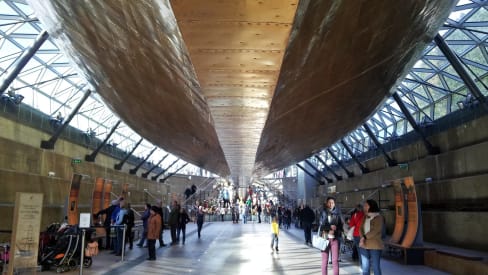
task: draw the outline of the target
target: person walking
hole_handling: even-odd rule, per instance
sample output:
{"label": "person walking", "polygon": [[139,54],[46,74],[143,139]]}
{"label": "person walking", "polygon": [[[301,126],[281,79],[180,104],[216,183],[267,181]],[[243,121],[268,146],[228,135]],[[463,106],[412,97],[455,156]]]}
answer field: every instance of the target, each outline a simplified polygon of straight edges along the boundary
{"label": "person walking", "polygon": [[164,217],[162,205],[162,201],[160,200],[158,200],[154,206],[155,206],[156,212],[159,216],[160,214],[161,222],[161,229],[159,237],[159,243],[160,247],[165,247],[166,245],[164,242],[163,236],[164,228]]}
{"label": "person walking", "polygon": [[335,198],[329,196],[324,203],[324,207],[321,213],[320,224],[321,226],[320,231],[322,235],[329,240],[329,245],[325,250],[321,252],[322,256],[322,274],[327,275],[329,254],[332,254],[333,275],[339,275],[339,263],[340,243],[340,239],[342,235],[343,229],[343,221],[342,216],[340,212],[335,206]]}
{"label": "person walking", "polygon": [[312,243],[311,237],[312,223],[314,222],[315,218],[315,214],[313,210],[307,205],[302,205],[302,209],[300,212],[300,220],[304,231],[305,243],[305,244],[310,246]]}
{"label": "person walking", "polygon": [[180,237],[180,232],[182,232],[182,242],[183,246],[185,244],[186,232],[186,225],[190,220],[189,216],[187,213],[186,209],[183,207],[181,207],[180,212],[179,219],[179,223],[177,235],[177,237],[178,241]]}
{"label": "person walking", "polygon": [[201,236],[201,232],[204,221],[204,213],[203,208],[204,207],[200,206],[198,207],[198,211],[196,215],[197,229],[198,235],[199,240]]}
{"label": "person walking", "polygon": [[361,261],[362,275],[370,274],[370,266],[373,270],[374,275],[381,275],[381,270],[380,263],[381,255],[384,245],[382,239],[382,232],[384,221],[383,217],[381,216],[379,207],[376,201],[372,200],[367,200],[363,206],[364,214],[364,218],[360,228],[360,233],[361,237],[359,242]]}
{"label": "person walking", "polygon": [[362,210],[362,206],[358,203],[355,208],[351,214],[351,218],[349,222],[349,226],[353,231],[353,244],[354,242],[352,257],[353,260],[359,260],[360,265],[362,264],[361,263],[359,255],[359,250],[360,232],[360,228],[363,220],[364,214]]}
{"label": "person walking", "polygon": [[169,219],[168,222],[170,227],[171,237],[171,245],[176,245],[178,242],[177,235],[177,231],[179,223],[179,216],[180,208],[178,203],[176,200],[173,202],[173,206],[169,215]]}
{"label": "person walking", "polygon": [[162,224],[161,216],[157,213],[158,210],[156,206],[152,206],[150,212],[150,216],[148,219],[148,230],[147,235],[148,251],[149,257],[146,259],[152,261],[156,260],[155,244],[156,242],[160,237],[160,235]]}
{"label": "person walking", "polygon": [[279,227],[279,225],[276,216],[272,218],[271,227],[272,230],[271,235],[271,250],[274,251],[274,250],[279,251],[278,246]]}
{"label": "person walking", "polygon": [[141,219],[143,223],[143,230],[141,238],[138,244],[136,245],[139,247],[143,247],[144,245],[145,240],[147,239],[148,225],[148,220],[150,216],[150,213],[151,205],[147,203],[145,206],[145,209]]}

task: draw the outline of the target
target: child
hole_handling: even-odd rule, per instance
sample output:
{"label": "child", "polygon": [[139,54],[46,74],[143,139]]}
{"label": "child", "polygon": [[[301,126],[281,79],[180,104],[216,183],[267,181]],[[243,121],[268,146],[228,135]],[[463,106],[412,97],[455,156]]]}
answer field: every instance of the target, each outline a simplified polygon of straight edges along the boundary
{"label": "child", "polygon": [[271,243],[271,249],[273,252],[273,246],[275,246],[275,250],[278,251],[279,251],[278,247],[278,243],[279,227],[276,216],[274,216],[272,220],[271,226],[272,230],[272,235],[271,233],[272,238]]}

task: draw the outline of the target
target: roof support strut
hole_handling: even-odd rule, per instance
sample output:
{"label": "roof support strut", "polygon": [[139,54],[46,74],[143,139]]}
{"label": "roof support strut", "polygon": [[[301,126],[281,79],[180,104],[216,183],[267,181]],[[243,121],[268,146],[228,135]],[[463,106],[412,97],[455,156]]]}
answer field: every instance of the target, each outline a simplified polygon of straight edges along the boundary
{"label": "roof support strut", "polygon": [[143,178],[147,178],[150,173],[163,162],[165,158],[166,159],[169,155],[170,154],[166,154],[161,160],[159,160],[157,164],[156,164],[146,172],[141,175]]}
{"label": "roof support strut", "polygon": [[77,113],[81,107],[88,98],[91,93],[91,90],[86,90],[82,98],[75,108],[72,111],[64,123],[58,128],[57,129],[53,136],[48,140],[42,140],[41,143],[40,147],[43,149],[54,149],[54,146],[57,140],[64,129],[68,126],[70,122],[74,117]]}
{"label": "roof support strut", "polygon": [[308,171],[302,166],[298,163],[296,164],[294,164],[302,170],[308,175],[314,179],[320,184],[322,185],[326,183],[322,180],[318,178],[314,175]]}
{"label": "roof support strut", "polygon": [[458,74],[461,78],[471,93],[482,105],[486,112],[488,110],[488,103],[486,99],[482,93],[473,80],[462,65],[456,53],[451,50],[441,35],[437,34],[434,38],[434,41]]}
{"label": "roof support strut", "polygon": [[5,91],[15,79],[21,71],[25,66],[47,39],[49,35],[47,31],[43,31],[43,32],[39,34],[31,47],[24,51],[17,61],[17,63],[11,72],[7,75],[3,81],[0,86],[0,95],[4,93]]}
{"label": "roof support strut", "polygon": [[111,136],[115,131],[120,124],[121,122],[121,120],[119,120],[112,128],[108,135],[106,136],[104,140],[90,155],[86,155],[85,158],[86,161],[90,162],[94,162],[96,157],[99,152],[106,144]]}
{"label": "roof support strut", "polygon": [[349,154],[351,157],[356,163],[360,168],[363,174],[365,174],[369,172],[369,169],[363,165],[355,155],[354,155],[352,150],[342,138],[340,141],[343,146]]}
{"label": "roof support strut", "polygon": [[[324,172],[319,169],[312,163],[307,159],[303,160],[324,178],[326,179],[328,183],[332,183],[333,181],[332,179],[328,178]],[[329,167],[325,165],[326,169],[329,169],[334,175],[337,179],[337,176]]]}
{"label": "roof support strut", "polygon": [[139,145],[140,145],[143,140],[143,138],[141,138],[136,144],[131,151],[131,152],[126,155],[122,161],[117,164],[114,165],[114,169],[117,170],[121,170],[121,169],[123,165],[134,152]]}
{"label": "roof support strut", "polygon": [[333,152],[330,148],[327,148],[327,151],[336,162],[346,173],[348,177],[354,177],[354,173],[353,173],[346,168],[345,166],[338,158]]}
{"label": "roof support strut", "polygon": [[427,140],[425,135],[423,131],[418,125],[413,117],[401,99],[397,93],[398,92],[396,92],[391,95],[399,106],[402,112],[405,116],[407,120],[411,125],[416,132],[420,135],[423,141],[425,147],[430,155],[440,154],[438,153],[440,152],[439,148],[434,146]]}
{"label": "roof support strut", "polygon": [[132,174],[136,174],[138,170],[149,158],[155,151],[157,148],[158,147],[154,147],[149,153],[146,157],[146,158],[141,161],[137,166],[132,169],[129,170],[129,173]]}
{"label": "roof support strut", "polygon": [[364,122],[363,126],[366,131],[368,135],[375,144],[380,150],[382,153],[384,157],[387,162],[388,166],[391,167],[397,165],[397,164],[396,160],[394,160],[389,156],[384,148],[372,131],[369,126],[365,123]]}

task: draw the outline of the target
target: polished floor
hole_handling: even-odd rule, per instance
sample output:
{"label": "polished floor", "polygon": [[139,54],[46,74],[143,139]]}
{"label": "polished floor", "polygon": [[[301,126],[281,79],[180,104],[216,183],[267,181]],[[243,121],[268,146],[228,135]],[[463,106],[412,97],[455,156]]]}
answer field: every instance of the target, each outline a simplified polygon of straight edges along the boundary
{"label": "polished floor", "polygon": [[[135,247],[131,250],[127,250],[124,260],[106,251],[102,251],[99,255],[93,258],[93,265],[89,268],[83,268],[83,274],[208,274],[244,274],[248,275],[269,274],[321,274],[321,254],[316,250],[304,245],[303,231],[292,226],[289,230],[281,230],[279,240],[279,252],[270,250],[270,225],[265,223],[234,224],[230,222],[209,222],[204,224],[201,239],[197,237],[195,224],[189,224],[187,230],[187,239],[185,245],[181,244],[157,248],[157,261],[147,261],[147,249]],[[448,274],[425,266],[406,266],[391,260],[382,259],[381,265],[383,274]],[[345,253],[341,255],[340,274],[361,274],[359,268],[356,263],[351,261],[351,254]],[[169,232],[165,230],[164,235],[165,242],[169,243]],[[63,274],[79,274],[80,270],[73,270]],[[39,274],[56,274],[56,271],[44,271]],[[331,270],[329,266],[329,274],[332,274]]]}

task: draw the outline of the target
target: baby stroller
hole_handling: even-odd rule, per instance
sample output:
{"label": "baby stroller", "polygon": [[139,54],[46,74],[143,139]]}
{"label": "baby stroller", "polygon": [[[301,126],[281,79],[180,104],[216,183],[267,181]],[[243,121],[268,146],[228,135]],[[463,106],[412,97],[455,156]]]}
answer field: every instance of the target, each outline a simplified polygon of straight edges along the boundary
{"label": "baby stroller", "polygon": [[353,238],[351,238],[352,234],[348,235],[347,232],[343,232],[342,234],[343,240],[341,241],[340,250],[341,254],[348,254],[352,255],[353,251],[354,243]]}
{"label": "baby stroller", "polygon": [[[81,252],[85,250],[81,248],[82,232],[78,226],[68,226],[64,228],[61,228],[56,243],[52,246],[46,247],[41,253],[39,262],[42,271],[49,270],[52,266],[56,267],[56,272],[60,273],[78,268],[80,262]],[[89,256],[85,256],[83,262],[83,267],[89,268],[92,264],[92,258]],[[87,229],[85,236],[85,242],[88,243],[91,241],[91,234],[95,231],[92,229]]]}

